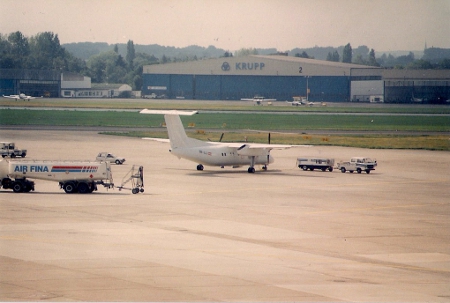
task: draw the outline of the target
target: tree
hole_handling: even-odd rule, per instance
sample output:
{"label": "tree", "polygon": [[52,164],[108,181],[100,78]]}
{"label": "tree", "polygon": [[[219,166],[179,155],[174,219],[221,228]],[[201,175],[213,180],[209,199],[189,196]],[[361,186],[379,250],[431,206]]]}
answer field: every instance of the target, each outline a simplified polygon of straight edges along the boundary
{"label": "tree", "polygon": [[329,52],[326,59],[328,61],[339,62],[340,58],[339,54],[337,50],[336,49],[333,53]]}
{"label": "tree", "polygon": [[438,64],[438,68],[441,69],[450,69],[450,59],[442,59]]}
{"label": "tree", "polygon": [[8,37],[8,41],[10,42],[11,46],[11,52],[15,54],[21,58],[28,56],[30,51],[28,41],[19,30],[18,32],[11,33]]}
{"label": "tree", "polygon": [[300,53],[296,53],[295,56],[296,57],[311,59],[313,59],[313,57],[311,57],[305,52],[307,51],[303,51],[300,55]]}
{"label": "tree", "polygon": [[376,60],[375,53],[374,49],[371,49],[369,53],[369,58],[368,65],[371,66],[380,66],[380,65]]}
{"label": "tree", "polygon": [[433,67],[430,61],[421,59],[419,60],[415,60],[411,62],[407,65],[407,69],[432,69]]}
{"label": "tree", "polygon": [[347,45],[346,44],[343,51],[342,62],[347,63],[352,63],[352,48],[350,44],[349,42]]}
{"label": "tree", "polygon": [[410,52],[408,53],[410,54],[406,55],[397,57],[396,61],[397,65],[399,64],[405,66],[414,61],[414,53]]}
{"label": "tree", "polygon": [[126,59],[129,69],[132,70],[133,68],[133,60],[134,60],[136,56],[135,51],[134,44],[132,40],[129,40],[127,43],[127,48]]}
{"label": "tree", "polygon": [[227,51],[226,51],[223,56],[224,57],[233,57],[233,54],[231,52]]}
{"label": "tree", "polygon": [[360,65],[367,65],[367,63],[363,58],[361,54],[358,54],[355,59],[354,59],[352,63]]}
{"label": "tree", "polygon": [[61,70],[65,70],[64,61],[60,59],[65,57],[65,53],[64,49],[60,45],[58,35],[51,32],[44,32],[38,34],[30,39],[30,56],[28,57],[27,68]]}
{"label": "tree", "polygon": [[240,50],[236,51],[234,55],[235,57],[239,57],[253,55],[258,55],[258,51],[254,48],[241,48]]}

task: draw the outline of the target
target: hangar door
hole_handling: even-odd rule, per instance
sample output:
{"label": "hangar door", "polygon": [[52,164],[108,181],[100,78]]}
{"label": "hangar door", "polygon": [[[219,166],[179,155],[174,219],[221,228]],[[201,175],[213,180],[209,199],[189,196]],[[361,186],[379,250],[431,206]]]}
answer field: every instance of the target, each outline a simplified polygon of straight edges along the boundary
{"label": "hangar door", "polygon": [[384,80],[368,80],[364,81],[351,81],[351,102],[371,102],[371,97],[376,96],[384,96]]}

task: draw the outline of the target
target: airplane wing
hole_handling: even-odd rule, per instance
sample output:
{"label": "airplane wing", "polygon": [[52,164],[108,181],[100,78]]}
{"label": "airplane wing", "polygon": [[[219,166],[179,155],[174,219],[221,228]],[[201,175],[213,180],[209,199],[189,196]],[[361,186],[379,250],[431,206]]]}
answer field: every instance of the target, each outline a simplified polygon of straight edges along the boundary
{"label": "airplane wing", "polygon": [[7,96],[3,95],[3,97],[13,99],[19,99],[19,96],[17,95],[13,95]]}
{"label": "airplane wing", "polygon": [[198,111],[189,111],[171,110],[154,110],[144,109],[139,112],[142,114],[154,114],[173,115],[188,115],[190,116],[198,113]]}
{"label": "airplane wing", "polygon": [[284,145],[255,143],[219,143],[221,144],[232,147],[236,147],[239,149],[248,149],[252,150],[261,149],[267,150],[276,149],[287,149],[293,147],[293,145]]}
{"label": "airplane wing", "polygon": [[170,140],[168,139],[158,138],[144,137],[141,139],[148,140],[164,143],[170,143]]}
{"label": "airplane wing", "polygon": [[252,98],[241,98],[241,101],[254,101],[254,99]]}

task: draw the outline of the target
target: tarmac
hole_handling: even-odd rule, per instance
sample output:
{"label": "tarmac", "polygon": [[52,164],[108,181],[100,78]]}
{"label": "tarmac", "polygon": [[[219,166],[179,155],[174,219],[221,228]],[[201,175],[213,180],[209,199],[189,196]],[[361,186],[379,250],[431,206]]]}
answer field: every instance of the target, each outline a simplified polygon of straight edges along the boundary
{"label": "tarmac", "polygon": [[[0,188],[0,301],[185,301],[208,302],[215,301],[400,302],[450,302],[450,152],[410,150],[379,150],[339,147],[312,146],[271,151],[275,161],[266,172],[257,168],[256,174],[247,174],[247,167],[231,168],[205,167],[205,171],[196,171],[196,163],[171,156],[168,144],[133,138],[102,135],[90,131],[18,130],[8,129],[0,131],[1,141],[14,141],[21,148],[28,149],[27,159],[48,160],[93,160],[99,151],[108,151],[126,158],[125,165],[111,165],[116,186],[134,164],[144,166],[145,193],[133,194],[128,190],[100,188],[92,194],[66,194],[55,182],[36,180],[36,192],[18,194]],[[296,158],[309,155],[335,158],[336,162],[355,156],[375,157],[379,164],[371,174],[312,171],[304,171],[296,167]]]}

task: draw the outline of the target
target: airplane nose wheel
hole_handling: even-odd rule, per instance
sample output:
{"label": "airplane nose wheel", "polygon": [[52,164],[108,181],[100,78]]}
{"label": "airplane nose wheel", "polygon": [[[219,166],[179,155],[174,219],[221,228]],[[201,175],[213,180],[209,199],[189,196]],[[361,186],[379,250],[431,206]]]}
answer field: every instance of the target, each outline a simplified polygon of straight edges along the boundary
{"label": "airplane nose wheel", "polygon": [[197,165],[197,170],[202,171],[203,171],[204,167],[202,164],[198,164],[200,165]]}

